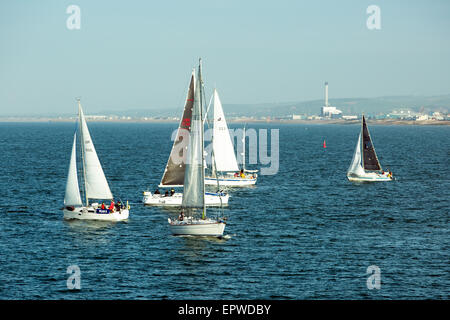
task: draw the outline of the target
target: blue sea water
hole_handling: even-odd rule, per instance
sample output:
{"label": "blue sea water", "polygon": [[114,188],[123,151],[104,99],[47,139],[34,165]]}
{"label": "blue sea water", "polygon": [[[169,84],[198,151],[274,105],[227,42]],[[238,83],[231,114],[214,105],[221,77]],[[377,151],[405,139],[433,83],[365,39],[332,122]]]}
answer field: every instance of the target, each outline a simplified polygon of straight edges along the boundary
{"label": "blue sea water", "polygon": [[[223,211],[229,220],[225,231],[228,240],[175,237],[170,234],[167,221],[168,211],[141,205],[142,191],[155,188],[160,181],[172,144],[170,137],[177,124],[129,123],[93,123],[88,124],[102,165],[114,195],[129,201],[131,208],[130,221],[119,223],[64,221],[61,210],[75,123],[0,123],[0,147],[2,160],[0,167],[0,299],[446,299],[450,298],[449,182],[450,128],[446,126],[369,126],[381,164],[392,171],[397,180],[389,183],[353,184],[346,179],[346,171],[351,161],[360,125],[306,125],[250,124],[247,128],[264,129],[279,129],[279,172],[275,175],[260,176],[256,187],[230,190],[230,206]],[[67,267],[78,265],[81,272],[81,290],[69,290]],[[381,288],[370,290],[367,286],[367,268],[372,265],[380,267]],[[326,139],[327,149],[321,146]]]}

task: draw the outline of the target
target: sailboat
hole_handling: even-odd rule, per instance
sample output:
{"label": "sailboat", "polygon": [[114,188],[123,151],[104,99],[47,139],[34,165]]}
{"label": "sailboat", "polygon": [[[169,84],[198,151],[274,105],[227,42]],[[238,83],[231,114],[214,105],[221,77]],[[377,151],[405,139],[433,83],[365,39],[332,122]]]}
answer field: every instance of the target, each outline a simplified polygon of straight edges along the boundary
{"label": "sailboat", "polygon": [[217,90],[214,88],[213,97],[213,137],[212,139],[215,168],[211,168],[211,175],[205,178],[205,184],[210,185],[217,185],[217,179],[220,186],[242,187],[246,186],[255,185],[257,181],[257,170],[245,170],[245,128],[244,126],[243,143],[243,160],[242,162],[243,166],[241,170],[239,169],[235,153],[222,106]]}
{"label": "sailboat", "polygon": [[195,93],[192,114],[192,126],[189,134],[190,138],[187,155],[187,161],[185,167],[182,202],[182,210],[178,219],[168,219],[169,224],[172,234],[177,235],[206,236],[222,237],[226,224],[222,218],[213,219],[206,217],[205,192],[205,167],[204,142],[203,138],[204,134],[204,129],[202,115],[202,108],[203,108],[202,95],[201,59],[200,59],[198,70],[197,89]]}
{"label": "sailboat", "polygon": [[[174,188],[179,188],[183,187],[185,172],[187,152],[188,145],[190,141],[190,137],[194,96],[196,88],[195,69],[192,73],[189,86],[185,105],[174,143],[164,172],[158,188],[171,188],[170,193],[168,190],[163,194],[158,190],[157,192],[143,191],[143,202],[145,205],[164,206],[181,206],[182,202],[182,193],[176,192]],[[220,192],[207,192],[205,195],[205,201],[207,206],[219,206],[228,204],[229,196],[227,193],[219,191]]]}
{"label": "sailboat", "polygon": [[379,181],[389,181],[393,180],[392,172],[384,172],[381,167],[380,163],[376,154],[375,149],[363,114],[362,121],[362,125],[351,164],[347,172],[347,176],[350,181],[362,182]]}
{"label": "sailboat", "polygon": [[125,205],[119,202],[116,204],[111,203],[110,208],[103,208],[97,203],[89,203],[89,199],[113,200],[114,198],[111,192],[106,178],[94,147],[81,106],[80,100],[78,99],[79,121],[79,130],[81,145],[82,162],[83,172],[83,182],[85,199],[85,203],[82,202],[78,183],[76,146],[77,142],[77,134],[75,131],[65,192],[63,214],[65,219],[95,220],[114,221],[119,221],[128,219],[129,215],[129,208],[128,203]]}

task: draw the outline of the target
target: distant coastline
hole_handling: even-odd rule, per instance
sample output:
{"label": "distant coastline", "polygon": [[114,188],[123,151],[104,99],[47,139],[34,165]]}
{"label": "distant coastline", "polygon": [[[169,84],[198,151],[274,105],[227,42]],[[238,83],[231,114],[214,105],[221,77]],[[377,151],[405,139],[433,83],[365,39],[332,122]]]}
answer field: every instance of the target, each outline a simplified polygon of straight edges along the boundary
{"label": "distant coastline", "polygon": [[[326,120],[322,119],[306,120],[269,119],[235,118],[227,120],[228,123],[269,123],[292,124],[315,124],[319,125],[324,124],[332,124],[345,125],[360,124],[362,120],[354,120],[332,119]],[[450,120],[410,120],[388,119],[369,119],[368,122],[373,125],[442,125],[450,125]],[[5,117],[0,119],[0,123],[28,122],[30,123],[34,122],[39,123],[54,123],[75,122],[75,119],[65,118],[48,118],[44,117],[40,118],[26,117]],[[179,119],[145,119],[101,119],[89,120],[89,122],[122,123],[178,123]]]}

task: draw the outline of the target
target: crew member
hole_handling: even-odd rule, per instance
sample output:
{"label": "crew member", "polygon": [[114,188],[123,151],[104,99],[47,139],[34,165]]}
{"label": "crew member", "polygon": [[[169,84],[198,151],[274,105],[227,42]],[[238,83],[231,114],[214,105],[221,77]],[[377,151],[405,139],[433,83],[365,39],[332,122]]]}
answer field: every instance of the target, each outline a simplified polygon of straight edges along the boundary
{"label": "crew member", "polygon": [[115,210],[115,205],[114,200],[111,200],[111,205],[110,203],[109,210],[112,212],[116,211]]}

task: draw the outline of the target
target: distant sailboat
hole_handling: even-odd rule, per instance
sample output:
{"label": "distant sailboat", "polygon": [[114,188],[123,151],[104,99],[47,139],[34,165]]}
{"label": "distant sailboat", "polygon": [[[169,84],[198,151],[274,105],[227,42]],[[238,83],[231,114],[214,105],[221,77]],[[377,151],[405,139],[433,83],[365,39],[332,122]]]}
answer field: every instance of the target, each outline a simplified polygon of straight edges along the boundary
{"label": "distant sailboat", "polygon": [[[185,174],[187,151],[188,145],[190,142],[190,136],[192,121],[192,115],[194,100],[194,96],[196,89],[196,83],[195,71],[193,71],[191,77],[183,113],[172,149],[164,172],[158,188],[171,188],[171,191],[163,194],[158,190],[159,193],[148,191],[144,191],[143,196],[143,202],[145,205],[164,206],[181,206],[182,202],[182,193],[176,191],[172,188],[179,188],[183,187]],[[207,206],[219,206],[228,204],[229,195],[223,192],[207,192],[205,195],[205,201]]]}
{"label": "distant sailboat", "polygon": [[217,179],[220,186],[225,186],[242,187],[256,184],[257,180],[257,170],[245,170],[245,129],[244,127],[243,144],[243,167],[240,171],[239,169],[235,153],[220,99],[217,90],[214,88],[213,97],[213,136],[212,140],[215,165],[215,170],[211,170],[211,175],[205,178],[205,184],[210,185],[217,185]]}
{"label": "distant sailboat", "polygon": [[389,181],[393,180],[392,173],[383,171],[375,151],[367,125],[364,116],[362,118],[362,128],[360,133],[358,139],[351,164],[347,172],[347,176],[350,181],[362,182],[379,181]]}
{"label": "distant sailboat", "polygon": [[205,167],[204,142],[203,138],[204,134],[204,127],[202,115],[203,104],[202,101],[202,91],[201,60],[198,69],[197,89],[195,93],[192,114],[192,125],[189,133],[190,138],[187,155],[188,158],[185,167],[182,202],[182,210],[179,219],[168,219],[169,224],[171,231],[174,235],[208,236],[222,236],[226,225],[223,219],[212,219],[206,217],[205,192]]}
{"label": "distant sailboat", "polygon": [[74,137],[65,193],[63,213],[65,219],[99,220],[114,221],[118,221],[128,219],[129,215],[129,210],[128,205],[116,204],[108,208],[101,208],[98,203],[89,203],[89,199],[113,200],[113,196],[110,189],[92,141],[81,106],[80,101],[78,98],[79,116],[79,129],[81,144],[83,175],[83,181],[85,198],[85,204],[82,203],[78,181],[76,158],[76,149],[77,135],[75,132]]}
{"label": "distant sailboat", "polygon": [[326,145],[325,139],[323,142],[323,148],[324,148],[328,147]]}

